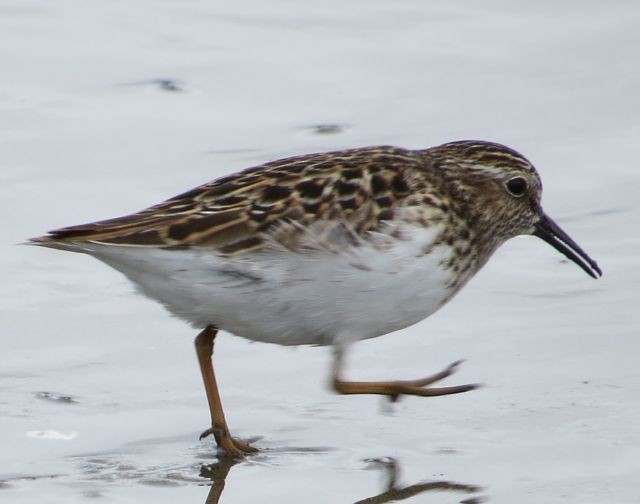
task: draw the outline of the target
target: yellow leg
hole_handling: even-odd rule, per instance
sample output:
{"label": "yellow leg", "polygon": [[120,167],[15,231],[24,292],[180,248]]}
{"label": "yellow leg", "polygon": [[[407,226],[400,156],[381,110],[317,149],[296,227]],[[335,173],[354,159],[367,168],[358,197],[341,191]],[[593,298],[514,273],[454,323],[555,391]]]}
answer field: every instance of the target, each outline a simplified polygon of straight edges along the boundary
{"label": "yellow leg", "polygon": [[437,396],[461,393],[478,388],[480,384],[469,384],[445,387],[427,387],[431,384],[441,380],[453,374],[462,361],[457,361],[438,373],[427,377],[415,380],[379,381],[360,382],[356,381],[346,381],[341,378],[344,357],[342,348],[335,348],[332,375],[332,386],[339,394],[370,394],[385,395],[395,402],[401,395],[428,396]]}
{"label": "yellow leg", "polygon": [[229,432],[225,417],[221,400],[216,381],[212,360],[214,341],[218,331],[214,326],[208,325],[195,339],[195,345],[211,415],[211,426],[201,434],[200,439],[213,434],[217,444],[227,455],[235,457],[242,456],[247,453],[258,451],[247,444],[232,438]]}

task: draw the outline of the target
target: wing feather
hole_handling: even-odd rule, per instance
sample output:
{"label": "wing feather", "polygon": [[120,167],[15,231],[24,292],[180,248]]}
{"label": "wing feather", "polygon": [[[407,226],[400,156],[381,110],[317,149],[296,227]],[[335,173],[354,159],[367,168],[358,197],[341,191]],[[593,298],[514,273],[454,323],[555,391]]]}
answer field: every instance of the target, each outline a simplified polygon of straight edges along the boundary
{"label": "wing feather", "polygon": [[207,247],[224,254],[236,254],[258,249],[274,238],[289,248],[297,248],[296,236],[304,235],[300,230],[320,227],[323,221],[339,222],[360,236],[379,227],[382,221],[389,220],[415,189],[423,163],[415,151],[391,147],[372,147],[294,157],[267,163],[202,185],[137,213],[103,221],[57,229],[42,237],[34,238],[32,242],[47,246],[87,242],[113,245],[164,248],[187,247]]}

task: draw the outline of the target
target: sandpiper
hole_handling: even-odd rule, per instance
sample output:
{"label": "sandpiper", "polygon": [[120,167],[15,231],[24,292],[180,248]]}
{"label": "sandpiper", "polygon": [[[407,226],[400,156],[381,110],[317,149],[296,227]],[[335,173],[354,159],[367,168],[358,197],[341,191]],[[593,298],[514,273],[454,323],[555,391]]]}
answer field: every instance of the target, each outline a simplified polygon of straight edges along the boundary
{"label": "sandpiper", "polygon": [[342,373],[344,353],[353,342],[393,332],[425,319],[452,298],[506,240],[519,235],[533,234],[540,237],[596,279],[602,273],[597,265],[541,208],[541,179],[532,164],[518,152],[499,144],[481,141],[458,141],[423,150],[381,146],[299,156],[266,163],[205,184],[132,215],[54,230],[30,242],[39,245],[89,254],[125,274],[143,294],[160,302],[173,314],[202,330],[194,340],[211,413],[211,425],[200,438],[213,434],[223,453],[237,457],[256,449],[229,435],[212,363],[214,340],[219,329],[256,341],[288,345],[331,345],[334,349],[331,383],[338,394],[378,394],[396,398],[402,395],[435,396],[465,392],[477,387],[473,384],[442,387],[430,386],[454,372],[458,362],[429,377],[416,380],[360,382],[346,380]]}

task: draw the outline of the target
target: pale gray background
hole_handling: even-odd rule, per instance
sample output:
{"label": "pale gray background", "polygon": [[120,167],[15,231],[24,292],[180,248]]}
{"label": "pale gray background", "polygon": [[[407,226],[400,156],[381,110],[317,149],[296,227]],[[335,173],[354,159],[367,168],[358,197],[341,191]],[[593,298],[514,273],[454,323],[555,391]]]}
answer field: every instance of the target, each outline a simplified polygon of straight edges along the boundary
{"label": "pale gray background", "polygon": [[[355,378],[412,378],[434,371],[459,358],[469,359],[451,383],[486,382],[486,388],[461,396],[429,399],[409,398],[388,409],[377,397],[336,397],[327,388],[328,351],[316,348],[287,349],[221,335],[217,360],[223,396],[233,431],[243,437],[263,436],[256,444],[270,451],[231,469],[221,501],[227,504],[262,502],[351,503],[383,491],[381,469],[367,470],[366,457],[396,457],[401,469],[399,485],[441,480],[483,487],[471,493],[438,492],[415,496],[410,502],[457,502],[471,498],[499,503],[640,503],[639,271],[640,3],[633,1],[351,1],[134,1],[120,2],[0,0],[0,216],[2,223],[0,302],[0,501],[13,503],[100,502],[204,503],[209,481],[198,476],[201,465],[215,462],[211,443],[196,440],[209,421],[191,340],[196,332],[136,294],[122,276],[89,257],[16,245],[51,228],[126,214],[237,169],[291,154],[384,143],[418,148],[458,139],[478,138],[503,142],[523,152],[538,166],[545,183],[545,208],[601,265],[606,275],[596,283],[537,238],[519,238],[509,243],[451,304],[430,319],[404,331],[357,345],[348,373]],[[174,79],[181,91],[164,90],[156,79]],[[315,125],[340,125],[337,132],[318,135]],[[76,403],[55,400],[55,394],[72,396]]]}

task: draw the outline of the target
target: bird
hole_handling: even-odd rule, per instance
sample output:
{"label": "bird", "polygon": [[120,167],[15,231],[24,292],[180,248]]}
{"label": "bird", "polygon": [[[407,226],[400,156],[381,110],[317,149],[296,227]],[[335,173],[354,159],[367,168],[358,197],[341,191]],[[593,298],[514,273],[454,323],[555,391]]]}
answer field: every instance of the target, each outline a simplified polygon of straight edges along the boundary
{"label": "bird", "polygon": [[224,412],[213,365],[214,342],[219,329],[250,340],[285,345],[311,345],[332,347],[331,386],[339,394],[378,394],[394,400],[402,396],[437,396],[462,393],[475,389],[478,385],[431,386],[455,372],[460,360],[433,375],[414,380],[376,381],[350,381],[344,377],[345,355],[354,343],[403,329],[425,319],[447,303],[485,264],[498,247],[517,235],[533,235],[545,241],[595,279],[603,275],[600,267],[541,208],[542,181],[532,163],[520,153],[504,145],[490,141],[461,140],[425,149],[410,149],[384,145],[302,155],[271,161],[209,182],[136,213],[102,221],[56,229],[30,240],[30,244],[88,254],[124,274],[142,294],[161,303],[169,312],[200,331],[194,340],[212,422],[200,439],[212,434],[222,456],[241,457],[257,451],[256,447],[231,435]]}

